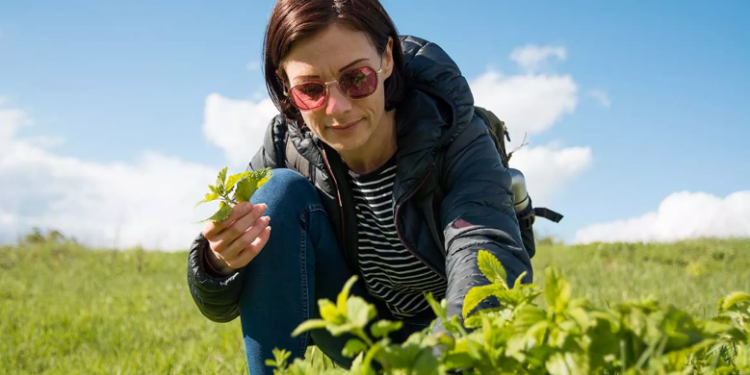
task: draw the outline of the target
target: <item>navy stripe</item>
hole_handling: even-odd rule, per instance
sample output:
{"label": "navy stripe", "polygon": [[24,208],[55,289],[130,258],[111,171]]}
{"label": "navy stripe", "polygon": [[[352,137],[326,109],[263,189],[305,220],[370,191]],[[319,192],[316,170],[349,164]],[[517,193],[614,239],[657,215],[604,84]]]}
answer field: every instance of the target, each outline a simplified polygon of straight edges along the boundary
{"label": "navy stripe", "polygon": [[398,237],[394,221],[392,194],[396,171],[395,158],[391,158],[388,163],[369,174],[359,175],[349,171],[349,180],[352,185],[358,222],[359,263],[367,289],[374,296],[384,301],[396,318],[406,318],[420,313],[430,308],[422,293],[431,292],[438,300],[444,298],[446,291],[446,282],[405,248]]}

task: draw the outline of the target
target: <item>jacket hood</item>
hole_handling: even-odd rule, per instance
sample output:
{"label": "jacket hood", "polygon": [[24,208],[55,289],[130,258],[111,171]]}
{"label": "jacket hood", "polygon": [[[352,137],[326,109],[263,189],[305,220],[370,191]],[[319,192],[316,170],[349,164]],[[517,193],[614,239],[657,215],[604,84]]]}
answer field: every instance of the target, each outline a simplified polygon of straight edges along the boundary
{"label": "jacket hood", "polygon": [[[445,122],[441,127],[440,135],[444,137],[440,142],[441,146],[456,136],[469,123],[474,113],[474,99],[469,84],[452,58],[438,45],[421,38],[407,35],[401,37],[406,69],[406,81],[408,89],[421,91],[420,93],[408,92],[408,95],[426,95],[430,97],[419,100],[433,101],[432,105],[436,106],[440,118]],[[415,114],[419,115],[419,108],[401,108],[410,119]]]}
{"label": "jacket hood", "polygon": [[399,170],[404,172],[396,182],[394,189],[394,198],[398,199],[411,192],[419,185],[435,158],[436,153],[458,136],[469,123],[474,114],[474,101],[468,82],[462,75],[459,68],[446,52],[436,44],[415,36],[401,36],[406,68],[406,91],[402,101],[396,110],[398,145],[397,157]]}

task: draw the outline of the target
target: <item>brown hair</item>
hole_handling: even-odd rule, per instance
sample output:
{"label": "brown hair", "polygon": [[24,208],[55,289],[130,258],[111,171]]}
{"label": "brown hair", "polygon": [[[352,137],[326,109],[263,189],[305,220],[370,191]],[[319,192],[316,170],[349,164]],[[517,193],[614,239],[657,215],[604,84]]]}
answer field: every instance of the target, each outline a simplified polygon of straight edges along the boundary
{"label": "brown hair", "polygon": [[264,73],[267,87],[270,96],[276,106],[286,118],[300,120],[300,113],[283,93],[284,83],[277,73],[281,61],[290,50],[293,44],[334,24],[345,26],[353,30],[366,33],[370,41],[381,54],[385,52],[389,36],[393,39],[392,53],[394,66],[390,77],[384,81],[385,101],[385,110],[392,110],[402,97],[405,75],[403,52],[397,31],[391,19],[378,0],[279,0],[272,12],[266,31],[263,45],[264,63]]}

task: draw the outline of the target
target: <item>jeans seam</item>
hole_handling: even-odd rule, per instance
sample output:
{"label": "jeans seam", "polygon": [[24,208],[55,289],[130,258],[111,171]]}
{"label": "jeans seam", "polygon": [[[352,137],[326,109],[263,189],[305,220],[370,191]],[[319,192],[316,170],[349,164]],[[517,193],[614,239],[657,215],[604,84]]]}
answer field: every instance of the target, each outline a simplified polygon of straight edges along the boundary
{"label": "jeans seam", "polygon": [[[303,223],[302,227],[300,243],[300,256],[302,301],[302,319],[303,323],[308,318],[309,312],[308,308],[309,302],[309,294],[307,278],[306,259],[307,252],[306,245],[307,221],[305,216],[307,214],[304,209],[300,219]],[[310,332],[306,331],[302,337],[300,344],[300,349],[303,356],[306,351],[307,343],[309,339]]]}
{"label": "jeans seam", "polygon": [[[306,263],[307,259],[306,238],[308,231],[309,217],[312,212],[321,212],[327,216],[325,209],[319,204],[305,206],[300,215],[300,222],[302,223],[302,227],[300,243],[300,262],[302,299],[302,318],[303,322],[308,319],[308,315],[311,313],[308,308],[310,298],[309,296],[310,292],[308,288],[308,279]],[[310,331],[306,331],[300,344],[302,355],[306,352],[311,333]]]}

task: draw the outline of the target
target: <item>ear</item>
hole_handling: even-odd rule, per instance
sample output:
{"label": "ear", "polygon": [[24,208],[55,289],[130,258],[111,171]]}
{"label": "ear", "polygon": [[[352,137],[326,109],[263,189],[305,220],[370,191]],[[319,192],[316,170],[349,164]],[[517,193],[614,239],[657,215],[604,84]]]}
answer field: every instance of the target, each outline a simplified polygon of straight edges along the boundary
{"label": "ear", "polygon": [[383,59],[384,79],[386,79],[390,77],[392,73],[393,69],[393,42],[394,44],[393,38],[389,36],[385,51],[383,55]]}

